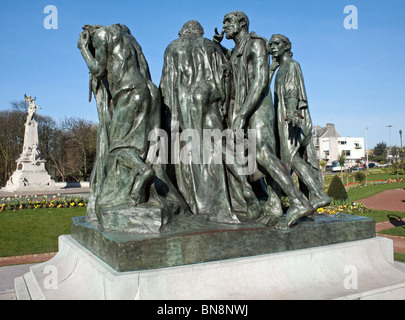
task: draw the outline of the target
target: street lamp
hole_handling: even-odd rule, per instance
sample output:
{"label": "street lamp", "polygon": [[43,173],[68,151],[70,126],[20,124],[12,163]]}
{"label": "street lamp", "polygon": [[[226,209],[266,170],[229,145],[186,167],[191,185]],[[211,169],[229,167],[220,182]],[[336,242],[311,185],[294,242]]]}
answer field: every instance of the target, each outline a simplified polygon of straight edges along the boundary
{"label": "street lamp", "polygon": [[389,127],[389,131],[390,145],[390,149],[392,147],[391,142],[391,127],[394,127],[391,125],[387,125],[388,129]]}
{"label": "street lamp", "polygon": [[400,140],[400,158],[402,158],[402,154],[403,152],[402,147],[403,149],[402,142],[402,130],[399,130]]}
{"label": "street lamp", "polygon": [[387,125],[387,126],[389,129],[389,133],[390,145],[389,154],[391,157],[391,149],[392,145],[391,140],[391,129],[392,125]]}
{"label": "street lamp", "polygon": [[367,179],[368,165],[369,167],[368,162],[368,151],[367,136],[367,132],[369,128],[370,127],[365,127],[365,134],[366,132],[365,137],[366,139],[365,140],[366,146],[365,144],[366,150],[366,182],[367,184]]}

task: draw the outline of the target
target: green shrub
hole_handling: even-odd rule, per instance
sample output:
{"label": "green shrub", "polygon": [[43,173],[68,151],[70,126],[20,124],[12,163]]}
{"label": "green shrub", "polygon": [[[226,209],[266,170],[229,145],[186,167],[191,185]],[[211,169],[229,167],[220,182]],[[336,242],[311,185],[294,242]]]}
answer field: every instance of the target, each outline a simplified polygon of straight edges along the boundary
{"label": "green shrub", "polygon": [[365,181],[366,180],[366,176],[364,172],[358,171],[354,173],[354,177],[357,182],[361,183]]}
{"label": "green shrub", "polygon": [[346,200],[348,197],[347,193],[343,184],[339,176],[337,175],[335,175],[332,180],[329,187],[328,192],[328,196],[336,200]]}

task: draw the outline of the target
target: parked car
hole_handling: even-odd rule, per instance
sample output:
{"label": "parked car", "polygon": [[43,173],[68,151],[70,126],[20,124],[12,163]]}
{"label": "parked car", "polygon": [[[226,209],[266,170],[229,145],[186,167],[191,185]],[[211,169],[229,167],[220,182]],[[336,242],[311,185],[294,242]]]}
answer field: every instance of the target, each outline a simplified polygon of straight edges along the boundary
{"label": "parked car", "polygon": [[350,171],[352,172],[364,170],[364,168],[363,167],[359,167],[355,166],[351,168]]}
{"label": "parked car", "polygon": [[[375,163],[369,163],[368,166],[368,168],[373,168],[377,166]],[[363,168],[367,168],[367,165],[365,164],[364,163]]]}
{"label": "parked car", "polygon": [[[333,161],[332,166],[332,172],[340,172],[341,170],[341,169],[340,165],[338,161]],[[347,170],[346,169],[345,165],[343,168],[343,171]]]}
{"label": "parked car", "polygon": [[378,167],[385,167],[389,166],[389,164],[379,164]]}
{"label": "parked car", "polygon": [[330,165],[328,165],[325,167],[325,171],[332,171],[332,166]]}

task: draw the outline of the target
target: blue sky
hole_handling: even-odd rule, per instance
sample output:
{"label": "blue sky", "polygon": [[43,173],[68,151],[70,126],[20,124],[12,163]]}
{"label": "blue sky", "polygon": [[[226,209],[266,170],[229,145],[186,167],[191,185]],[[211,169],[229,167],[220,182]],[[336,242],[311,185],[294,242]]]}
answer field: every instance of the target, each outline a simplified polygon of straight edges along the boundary
{"label": "blue sky", "polygon": [[[158,85],[160,81],[164,50],[171,41],[177,38],[178,32],[186,21],[194,19],[199,21],[205,29],[205,36],[211,39],[215,28],[221,29],[223,17],[226,13],[236,10],[244,11],[250,19],[250,30],[268,39],[275,33],[282,33],[290,38],[295,59],[300,63],[303,70],[313,123],[324,127],[326,123],[333,123],[342,136],[363,137],[368,126],[368,148],[382,141],[390,144],[389,124],[393,126],[391,130],[391,141],[393,145],[400,145],[399,130],[405,131],[405,103],[402,95],[405,91],[405,18],[405,0],[372,1],[368,0],[295,0],[273,1],[268,0],[166,1],[116,1],[37,0],[1,0],[0,5],[1,48],[0,53],[1,76],[0,95],[0,110],[8,109],[12,101],[23,99],[25,93],[37,97],[37,104],[41,107],[40,114],[52,116],[57,121],[74,116],[98,122],[94,97],[92,103],[88,103],[88,70],[77,48],[77,40],[84,24],[110,25],[116,23],[126,24],[142,47],[151,70],[153,82]],[[356,5],[358,16],[358,29],[346,30],[343,23],[346,16],[343,9],[348,5]],[[43,11],[47,5],[55,5],[58,11],[58,29],[45,29],[43,20],[49,15]],[[233,42],[224,40],[223,45],[232,48]]]}

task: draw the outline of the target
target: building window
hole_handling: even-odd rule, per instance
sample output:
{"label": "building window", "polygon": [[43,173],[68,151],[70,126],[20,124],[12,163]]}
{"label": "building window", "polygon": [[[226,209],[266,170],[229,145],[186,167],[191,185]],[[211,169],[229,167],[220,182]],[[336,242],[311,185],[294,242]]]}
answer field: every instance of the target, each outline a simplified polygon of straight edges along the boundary
{"label": "building window", "polygon": [[345,150],[341,151],[347,156],[350,156],[351,155],[351,151],[349,150]]}

